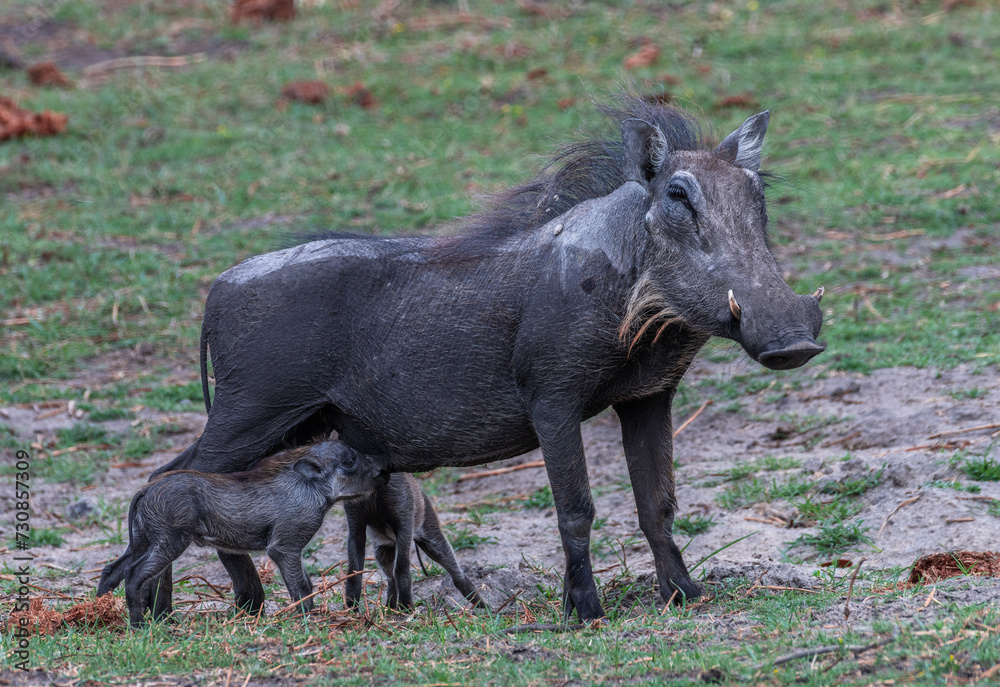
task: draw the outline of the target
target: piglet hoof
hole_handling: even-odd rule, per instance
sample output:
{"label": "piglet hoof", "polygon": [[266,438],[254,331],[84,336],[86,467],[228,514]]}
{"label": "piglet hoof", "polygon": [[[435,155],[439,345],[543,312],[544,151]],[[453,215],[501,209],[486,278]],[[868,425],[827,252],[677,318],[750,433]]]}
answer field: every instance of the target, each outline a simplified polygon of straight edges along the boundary
{"label": "piglet hoof", "polygon": [[597,599],[595,594],[593,599],[586,596],[578,601],[570,598],[568,603],[564,601],[564,621],[568,624],[571,620],[573,610],[576,610],[578,619],[581,623],[589,625],[595,621],[602,621],[606,620],[606,615]]}
{"label": "piglet hoof", "polygon": [[255,607],[248,605],[235,604],[232,610],[232,616],[236,618],[242,617],[257,618],[261,618],[265,616],[263,606]]}
{"label": "piglet hoof", "polygon": [[466,597],[468,601],[470,601],[475,608],[482,610],[490,610],[489,606],[482,598],[479,593],[474,591]]}
{"label": "piglet hoof", "polygon": [[244,613],[250,616],[264,616],[264,609],[263,600],[259,600],[255,598],[237,598],[234,608],[234,614],[237,616]]}
{"label": "piglet hoof", "polygon": [[681,605],[685,603],[694,601],[701,596],[702,590],[689,578],[678,583],[671,582],[667,587],[661,590],[661,596],[668,605],[672,602],[676,605]]}

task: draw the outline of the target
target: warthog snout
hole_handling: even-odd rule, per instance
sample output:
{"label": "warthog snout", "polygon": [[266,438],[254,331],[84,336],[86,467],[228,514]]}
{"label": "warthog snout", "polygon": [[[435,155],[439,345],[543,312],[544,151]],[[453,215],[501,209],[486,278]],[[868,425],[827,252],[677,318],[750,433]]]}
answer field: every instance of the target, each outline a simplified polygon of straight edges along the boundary
{"label": "warthog snout", "polygon": [[796,368],[803,365],[816,355],[824,351],[826,347],[814,341],[800,341],[788,347],[778,350],[764,352],[759,355],[758,360],[762,365],[774,370],[784,370]]}
{"label": "warthog snout", "polygon": [[800,367],[825,350],[825,345],[816,341],[822,324],[822,314],[819,305],[824,292],[822,286],[810,295],[795,295],[785,288],[758,304],[756,299],[752,300],[749,294],[739,302],[731,289],[728,293],[728,306],[733,325],[738,328],[738,340],[756,361],[772,370],[785,370]]}

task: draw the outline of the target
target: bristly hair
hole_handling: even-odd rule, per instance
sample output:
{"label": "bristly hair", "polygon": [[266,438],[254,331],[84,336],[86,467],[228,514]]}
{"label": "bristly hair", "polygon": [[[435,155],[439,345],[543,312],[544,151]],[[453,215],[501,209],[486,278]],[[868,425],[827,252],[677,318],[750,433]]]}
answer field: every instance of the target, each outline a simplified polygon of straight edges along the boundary
{"label": "bristly hair", "polygon": [[[620,131],[616,128],[613,138],[604,139],[596,137],[570,144],[559,150],[535,177],[526,183],[493,196],[483,211],[459,220],[461,229],[471,233],[498,236],[514,235],[540,226],[584,201],[609,195],[624,183],[624,154]],[[665,137],[669,150],[699,150],[707,147],[700,126],[690,115],[630,92],[619,94],[612,106],[599,106],[598,110],[613,120],[616,125],[629,118],[641,119],[658,127]]]}
{"label": "bristly hair", "polygon": [[[447,252],[451,258],[476,255],[476,244],[490,245],[494,240],[517,235],[541,226],[584,201],[609,195],[624,183],[624,154],[620,123],[629,118],[641,119],[659,128],[670,151],[707,149],[709,142],[703,135],[698,122],[688,114],[659,103],[655,97],[643,97],[630,88],[619,94],[611,105],[596,108],[614,122],[614,131],[608,139],[595,136],[564,146],[530,181],[487,198],[485,208],[469,216],[458,218],[448,225],[455,234]],[[387,237],[355,234],[316,228],[290,230],[279,243],[284,248],[316,240],[343,238],[380,240]]]}

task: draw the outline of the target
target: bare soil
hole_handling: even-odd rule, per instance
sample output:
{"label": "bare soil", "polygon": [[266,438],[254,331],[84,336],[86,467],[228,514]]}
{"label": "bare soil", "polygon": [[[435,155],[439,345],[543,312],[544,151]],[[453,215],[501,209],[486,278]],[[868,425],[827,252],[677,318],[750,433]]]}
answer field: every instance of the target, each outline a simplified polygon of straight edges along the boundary
{"label": "bare soil", "polygon": [[[1000,443],[990,436],[997,430],[956,431],[1000,423],[1000,380],[994,369],[976,373],[970,365],[944,371],[908,368],[880,370],[868,376],[799,371],[776,376],[772,386],[734,402],[710,404],[675,440],[679,514],[713,518],[714,526],[694,538],[674,533],[690,569],[707,556],[712,557],[694,573],[708,585],[731,576],[751,577],[767,584],[808,588],[819,584],[830,556],[792,542],[817,528],[802,526],[795,507],[785,500],[756,503],[730,511],[719,505],[718,496],[741,481],[728,479],[732,469],[770,457],[796,459],[798,466],[771,472],[758,466],[756,478],[780,484],[791,480],[840,483],[881,472],[877,484],[859,497],[863,508],[854,519],[862,520],[875,547],[861,545],[841,555],[853,563],[865,556],[865,569],[897,568],[900,581],[909,577],[909,568],[919,556],[953,550],[983,551],[995,548],[1000,519],[986,512],[992,499],[1000,499],[1000,482],[971,482],[959,469],[963,457],[982,455],[1000,461]],[[458,552],[459,559],[485,588],[486,600],[495,608],[515,593],[534,595],[541,575],[558,588],[563,562],[554,509],[529,507],[520,503],[547,484],[544,469],[535,468],[461,481],[459,477],[485,468],[431,472],[424,478],[444,522],[488,540]],[[609,411],[584,424],[583,431],[600,528],[594,531],[594,567],[604,586],[624,571],[654,584],[652,557],[638,524],[615,415]],[[127,502],[154,469],[188,445],[202,431],[205,415],[195,410],[171,414],[142,410],[138,415],[147,422],[175,424],[170,447],[133,466],[112,468],[89,487],[34,481],[32,527],[68,527],[79,502]],[[67,532],[62,547],[35,547],[36,567],[63,570],[81,566],[82,573],[59,577],[60,590],[79,597],[93,591],[100,568],[121,553],[124,546],[94,543],[107,535],[92,527]],[[64,413],[54,416],[42,408],[0,407],[0,421],[33,442],[81,420]],[[105,356],[73,388],[109,383],[145,368],[142,350]],[[344,559],[346,527],[341,507],[334,508],[320,533],[322,544],[310,562],[326,567]],[[175,577],[195,574],[224,587],[229,582],[213,550],[191,548],[175,565]],[[735,365],[698,361],[685,381],[692,397],[700,381],[729,379]],[[437,577],[416,584],[417,599],[462,602],[445,578]],[[470,517],[475,504],[505,500],[514,507],[485,514],[478,525]],[[171,377],[184,382],[196,376],[193,361],[176,361]],[[930,485],[931,481],[955,481],[980,487],[977,493]],[[538,451],[487,469],[541,460]],[[102,423],[110,432],[126,432],[128,419]],[[269,613],[288,603],[281,597],[268,600]],[[695,398],[683,409],[686,416],[706,398]],[[747,537],[712,556],[715,551],[741,538]],[[847,497],[823,494],[825,500]],[[603,593],[614,594],[613,583]]]}
{"label": "bare soil", "polygon": [[160,41],[154,46],[148,45],[148,39],[123,40],[113,45],[99,44],[95,37],[68,21],[49,19],[34,20],[21,15],[0,15],[0,45],[12,51],[13,57],[21,57],[29,47],[33,51],[30,62],[52,62],[61,69],[76,72],[98,63],[121,57],[152,54],[168,56],[176,56],[203,53],[214,59],[231,59],[248,45],[242,41],[218,37],[217,32],[219,27],[215,22],[205,19],[180,20],[168,26],[165,47]]}

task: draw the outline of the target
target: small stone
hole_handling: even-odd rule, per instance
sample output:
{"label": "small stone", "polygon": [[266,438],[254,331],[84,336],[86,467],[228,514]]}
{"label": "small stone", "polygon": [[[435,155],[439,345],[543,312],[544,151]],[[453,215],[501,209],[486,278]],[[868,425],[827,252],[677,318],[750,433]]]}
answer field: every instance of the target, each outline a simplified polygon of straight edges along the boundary
{"label": "small stone", "polygon": [[95,505],[90,499],[81,499],[67,506],[66,513],[67,518],[72,521],[78,521],[91,514],[96,510]]}

